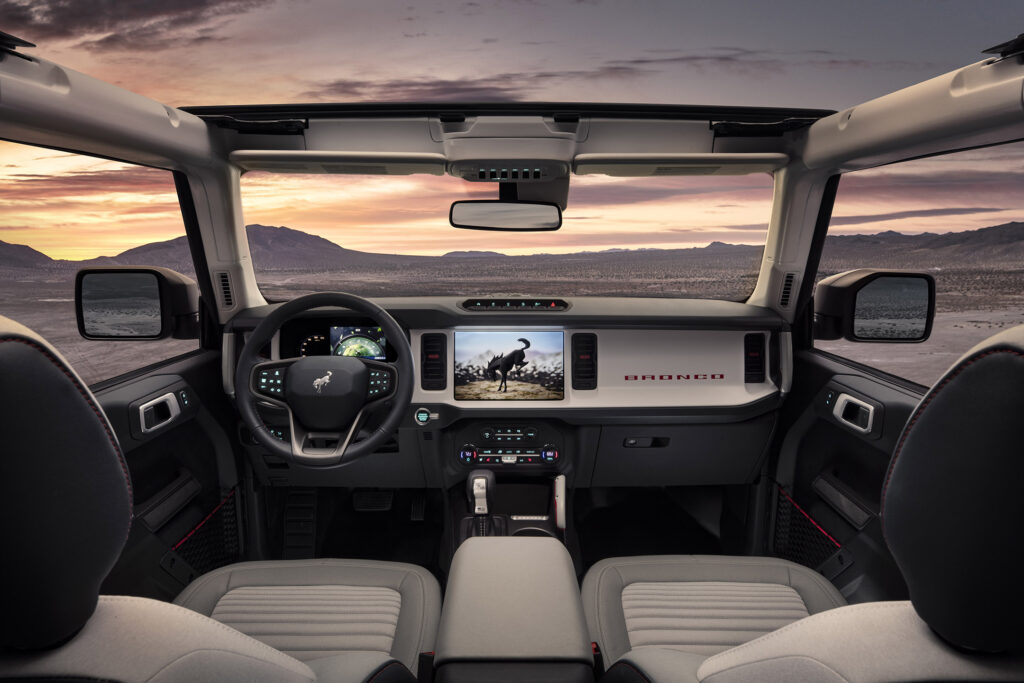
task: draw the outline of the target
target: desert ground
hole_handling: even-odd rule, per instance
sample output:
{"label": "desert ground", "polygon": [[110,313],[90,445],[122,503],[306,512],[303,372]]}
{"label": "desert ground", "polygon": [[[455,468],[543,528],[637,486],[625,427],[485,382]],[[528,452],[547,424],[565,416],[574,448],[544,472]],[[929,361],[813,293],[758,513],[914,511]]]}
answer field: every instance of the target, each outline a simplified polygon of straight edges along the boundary
{"label": "desert ground", "polygon": [[507,383],[507,392],[498,392],[500,381],[476,381],[465,384],[455,385],[455,397],[459,400],[562,400],[563,392],[550,389],[540,385],[509,379]]}

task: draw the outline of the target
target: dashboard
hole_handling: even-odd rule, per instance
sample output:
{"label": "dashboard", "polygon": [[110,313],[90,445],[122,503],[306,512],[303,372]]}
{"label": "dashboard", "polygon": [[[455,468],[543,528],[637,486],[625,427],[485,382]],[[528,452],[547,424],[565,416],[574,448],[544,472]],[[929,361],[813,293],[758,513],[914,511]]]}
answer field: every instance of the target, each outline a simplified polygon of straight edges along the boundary
{"label": "dashboard", "polygon": [[[463,479],[470,468],[483,467],[530,476],[567,475],[574,486],[645,486],[748,483],[757,476],[781,403],[791,383],[791,337],[786,323],[774,311],[732,302],[659,299],[557,299],[557,305],[465,307],[461,300],[442,298],[374,299],[398,321],[407,334],[414,360],[413,398],[387,457],[368,458],[340,473],[310,470],[255,454],[256,471],[265,482],[283,485],[337,485],[418,486],[433,482],[450,486]],[[395,348],[374,322],[345,309],[313,309],[285,323],[266,352],[272,358],[335,354],[396,360]],[[248,330],[252,330],[273,306],[247,310],[231,321],[225,338],[225,389],[232,392],[233,362]]]}
{"label": "dashboard", "polygon": [[[783,321],[771,311],[732,302],[627,299],[559,300],[559,308],[520,311],[511,305],[498,310],[466,309],[461,301],[409,299],[380,301],[408,332],[417,375],[413,403],[444,404],[462,409],[669,408],[727,408],[747,405],[787,392],[789,383],[790,336]],[[395,351],[374,321],[343,311],[318,308],[284,324],[270,353],[273,358],[336,354],[394,361]]]}

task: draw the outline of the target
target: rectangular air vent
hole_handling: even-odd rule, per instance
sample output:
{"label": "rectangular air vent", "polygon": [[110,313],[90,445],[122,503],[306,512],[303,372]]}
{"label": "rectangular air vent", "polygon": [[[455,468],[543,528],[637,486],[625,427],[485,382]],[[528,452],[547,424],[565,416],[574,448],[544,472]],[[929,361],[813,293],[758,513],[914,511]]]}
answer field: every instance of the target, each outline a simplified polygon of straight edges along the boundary
{"label": "rectangular air vent", "polygon": [[499,312],[561,311],[569,309],[569,303],[560,299],[487,299],[477,298],[466,300],[462,303],[462,308],[469,311],[480,312],[488,311]]}
{"label": "rectangular air vent", "polygon": [[795,277],[795,273],[787,273],[785,276],[782,289],[779,300],[779,305],[782,309],[788,307],[790,303],[792,295]]}
{"label": "rectangular air vent", "polygon": [[232,308],[234,304],[233,293],[231,285],[230,277],[228,272],[219,272],[217,275],[219,290],[221,298],[221,304],[223,308]]}
{"label": "rectangular air vent", "polygon": [[765,337],[763,333],[745,334],[744,341],[744,361],[745,383],[764,383],[766,374],[765,345]]}
{"label": "rectangular air vent", "polygon": [[572,389],[577,390],[593,390],[597,388],[597,342],[596,335],[592,333],[577,333],[572,335],[571,341],[572,347]]}
{"label": "rectangular air vent", "polygon": [[426,390],[444,390],[447,386],[447,365],[446,358],[447,336],[442,333],[428,333],[421,336],[421,389]]}

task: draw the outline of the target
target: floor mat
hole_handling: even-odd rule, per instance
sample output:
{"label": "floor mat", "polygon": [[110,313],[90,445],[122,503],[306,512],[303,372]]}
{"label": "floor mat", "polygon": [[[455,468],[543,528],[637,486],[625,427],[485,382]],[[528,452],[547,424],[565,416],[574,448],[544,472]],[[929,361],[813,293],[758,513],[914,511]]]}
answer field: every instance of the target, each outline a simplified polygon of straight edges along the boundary
{"label": "floor mat", "polygon": [[[436,574],[439,573],[439,552],[443,527],[443,511],[440,491],[395,490],[390,510],[361,512],[354,509],[351,492],[345,491],[329,495],[321,490],[321,524],[318,556],[393,561],[411,563],[424,567]],[[413,507],[421,496],[426,498],[421,521],[411,521]]]}
{"label": "floor mat", "polygon": [[633,490],[616,490],[611,505],[593,506],[579,495],[576,505],[576,530],[579,537],[585,570],[601,559],[637,555],[678,554],[721,554],[721,546],[717,538],[705,530],[689,515],[674,503],[663,490],[646,488]]}

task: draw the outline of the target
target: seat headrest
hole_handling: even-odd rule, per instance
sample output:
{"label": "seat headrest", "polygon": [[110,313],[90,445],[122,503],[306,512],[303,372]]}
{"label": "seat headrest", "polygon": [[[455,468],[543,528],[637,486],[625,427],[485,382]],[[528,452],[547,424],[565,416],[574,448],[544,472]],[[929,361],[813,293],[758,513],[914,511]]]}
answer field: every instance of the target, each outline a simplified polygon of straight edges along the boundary
{"label": "seat headrest", "polygon": [[113,430],[91,392],[57,352],[33,331],[0,315],[0,421],[4,441],[0,454],[0,531],[5,559],[0,564],[0,580],[4,597],[0,604],[0,648],[41,649],[56,645],[77,633],[94,612],[101,584],[121,552],[131,524],[132,506],[128,470]]}
{"label": "seat headrest", "polygon": [[882,516],[885,538],[907,583],[912,603],[920,617],[947,642],[965,649],[989,652],[1020,650],[1024,644],[1024,592],[1019,588],[1023,554],[1020,531],[1024,522],[1024,325],[993,336],[964,355],[926,395],[907,423],[891,459],[882,496]]}

